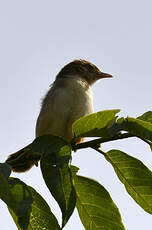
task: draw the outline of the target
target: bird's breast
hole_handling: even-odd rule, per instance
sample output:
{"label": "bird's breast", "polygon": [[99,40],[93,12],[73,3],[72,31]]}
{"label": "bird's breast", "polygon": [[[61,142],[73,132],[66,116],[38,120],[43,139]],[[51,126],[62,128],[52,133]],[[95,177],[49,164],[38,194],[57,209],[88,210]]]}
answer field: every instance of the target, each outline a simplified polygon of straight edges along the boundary
{"label": "bird's breast", "polygon": [[[69,92],[71,99],[71,112],[73,116],[74,120],[79,118],[80,117],[93,112],[93,104],[92,91],[90,86],[80,79],[73,81],[72,83],[71,81],[71,86]],[[74,117],[75,115],[75,119]]]}
{"label": "bird's breast", "polygon": [[44,99],[40,113],[38,118],[36,130],[36,135],[38,136],[46,134],[54,134],[62,137],[69,142],[72,138],[72,126],[73,122],[81,117],[93,112],[93,103],[91,87],[85,82],[78,78],[79,79],[71,79],[66,82],[67,79],[63,79],[53,85],[53,86],[49,91]]}

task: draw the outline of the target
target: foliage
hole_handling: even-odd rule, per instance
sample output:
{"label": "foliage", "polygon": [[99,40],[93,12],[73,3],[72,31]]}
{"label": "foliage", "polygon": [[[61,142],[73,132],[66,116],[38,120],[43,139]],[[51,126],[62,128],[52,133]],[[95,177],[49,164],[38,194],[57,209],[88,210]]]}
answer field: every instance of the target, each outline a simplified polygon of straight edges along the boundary
{"label": "foliage", "polygon": [[[107,161],[111,164],[120,181],[124,184],[126,190],[139,206],[152,215],[152,172],[139,160],[117,149],[111,150],[107,152],[103,152],[99,144],[131,137],[136,137],[147,143],[152,149],[152,111],[147,112],[137,118],[118,118],[116,115],[120,110],[108,110],[92,114],[81,118],[73,124],[73,134],[74,138],[70,144],[59,137],[51,135],[45,135],[34,140],[29,146],[25,148],[24,154],[17,161],[13,161],[12,165],[22,161],[29,161],[26,154],[33,153],[33,161],[40,158],[40,163],[42,174],[46,184],[49,189],[51,194],[57,202],[62,212],[62,225],[59,226],[58,221],[45,201],[33,188],[16,178],[9,177],[11,173],[11,166],[5,163],[0,163],[0,198],[7,204],[9,211],[13,218],[19,230],[29,230],[38,229],[57,230],[61,229],[65,226],[73,212],[74,208],[77,208],[81,220],[86,230],[94,230],[99,229],[110,230],[125,230],[119,211],[107,190],[95,180],[77,175],[78,168],[71,165],[72,155],[72,150],[76,150],[90,147],[104,156]],[[74,139],[80,137],[96,137],[96,139],[75,145]]]}

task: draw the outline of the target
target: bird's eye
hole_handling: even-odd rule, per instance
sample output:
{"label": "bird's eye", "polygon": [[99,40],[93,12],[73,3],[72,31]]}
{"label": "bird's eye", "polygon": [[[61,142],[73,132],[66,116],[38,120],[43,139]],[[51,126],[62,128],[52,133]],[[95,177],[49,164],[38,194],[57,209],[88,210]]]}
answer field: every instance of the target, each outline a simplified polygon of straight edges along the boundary
{"label": "bird's eye", "polygon": [[93,66],[89,65],[88,68],[88,69],[91,73],[94,69]]}

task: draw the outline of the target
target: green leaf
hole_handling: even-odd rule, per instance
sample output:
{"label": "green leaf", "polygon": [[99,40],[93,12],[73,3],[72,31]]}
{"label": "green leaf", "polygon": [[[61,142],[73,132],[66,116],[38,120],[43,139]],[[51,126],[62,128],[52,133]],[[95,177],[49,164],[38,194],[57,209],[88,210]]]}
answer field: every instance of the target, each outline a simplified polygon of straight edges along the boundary
{"label": "green leaf", "polygon": [[86,116],[81,118],[74,122],[73,127],[73,132],[75,137],[107,137],[111,136],[111,131],[110,133],[109,129],[114,123],[117,117],[115,115],[121,110],[104,110],[106,111],[101,111],[96,113],[90,114]]}
{"label": "green leaf", "polygon": [[[16,211],[17,207],[17,203],[12,194],[10,190],[10,188],[7,180],[3,174],[1,172],[0,174],[0,197],[6,204],[8,206],[15,211]],[[2,167],[1,170],[2,172]],[[3,169],[5,172],[4,168]],[[7,172],[7,169],[6,170]]]}
{"label": "green leaf", "polygon": [[77,205],[76,205],[82,222],[86,230],[102,230],[100,229],[109,230],[123,230],[125,229],[122,223],[120,214],[118,209],[112,200],[109,194],[105,188],[97,182],[91,179],[85,177],[79,176],[75,176],[74,179],[74,183],[76,191],[77,201]]}
{"label": "green leaf", "polygon": [[23,183],[23,182],[16,178],[9,178],[9,183],[11,192],[17,204],[17,207],[14,213],[15,213],[18,218],[18,223],[21,228],[21,229],[26,230],[28,226],[29,222],[30,215],[32,203],[32,196],[30,191],[27,185]]}
{"label": "green leaf", "polygon": [[59,230],[60,228],[56,219],[46,202],[44,200],[32,187],[28,186],[17,178],[11,178],[10,177],[9,182],[13,196],[18,204],[18,208],[15,213],[14,211],[9,208],[10,213],[12,216],[19,230],[36,230],[40,229],[55,230]]}
{"label": "green leaf", "polygon": [[142,115],[136,118],[138,118],[138,119],[152,123],[152,111],[147,111],[149,112],[146,112]]}
{"label": "green leaf", "polygon": [[[50,135],[44,135],[39,137],[34,140],[30,146],[30,150],[36,154],[37,153],[41,153],[41,155],[45,155],[45,159],[48,157],[49,160],[51,156],[52,161],[53,160],[56,158],[56,161],[59,163],[57,164],[63,165],[64,163],[68,163],[71,158],[71,145],[61,138],[60,137],[49,134]],[[55,162],[52,164],[56,164],[56,162]],[[55,158],[54,157],[55,155]]]}
{"label": "green leaf", "polygon": [[138,119],[127,117],[129,118],[126,118],[127,123],[126,124],[125,131],[131,132],[130,133],[135,135],[144,139],[148,139],[148,140],[152,141],[152,124],[149,122]]}
{"label": "green leaf", "polygon": [[123,184],[124,184],[127,191],[136,202],[146,211],[151,214],[152,214],[152,174],[150,170],[139,160],[131,156],[130,156],[123,152],[118,150],[112,150],[104,154],[106,158],[110,163],[111,163],[118,177]]}
{"label": "green leaf", "polygon": [[62,139],[58,137],[53,136],[52,135],[51,140],[46,141],[45,145],[40,145],[41,152],[42,151],[44,147],[45,149],[43,156],[42,154],[41,163],[41,168],[44,180],[52,195],[58,203],[62,212],[62,227],[66,224],[72,213],[75,207],[76,199],[75,195],[75,191],[72,182],[72,178],[71,171],[68,164],[71,157],[71,146]]}
{"label": "green leaf", "polygon": [[[138,118],[138,119],[148,122],[152,124],[152,111],[149,111],[145,113],[139,117]],[[151,150],[152,152],[152,143],[149,143]]]}
{"label": "green leaf", "polygon": [[70,169],[73,177],[74,176],[75,176],[79,170],[79,168],[73,165],[70,165]]}

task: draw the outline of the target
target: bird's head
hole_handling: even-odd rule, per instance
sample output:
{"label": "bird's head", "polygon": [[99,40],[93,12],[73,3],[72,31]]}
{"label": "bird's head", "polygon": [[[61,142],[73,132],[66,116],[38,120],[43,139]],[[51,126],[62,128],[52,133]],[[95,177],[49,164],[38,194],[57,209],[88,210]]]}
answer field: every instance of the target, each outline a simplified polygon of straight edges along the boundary
{"label": "bird's head", "polygon": [[97,81],[98,80],[104,78],[110,78],[113,76],[110,74],[104,73],[100,71],[98,67],[91,63],[85,60],[81,60],[75,60],[64,66],[58,74],[56,78],[67,77],[73,76],[78,77],[80,77],[88,82],[89,85],[91,85]]}

